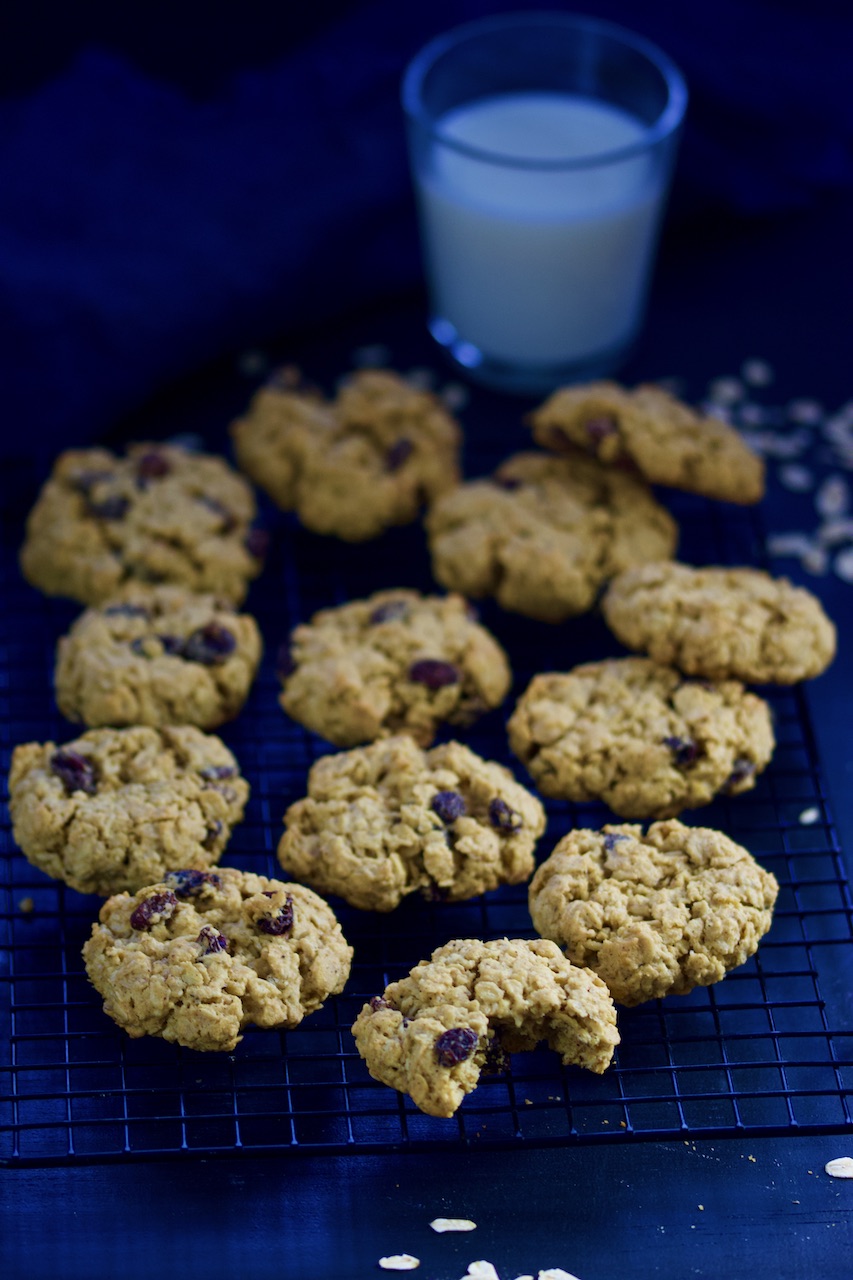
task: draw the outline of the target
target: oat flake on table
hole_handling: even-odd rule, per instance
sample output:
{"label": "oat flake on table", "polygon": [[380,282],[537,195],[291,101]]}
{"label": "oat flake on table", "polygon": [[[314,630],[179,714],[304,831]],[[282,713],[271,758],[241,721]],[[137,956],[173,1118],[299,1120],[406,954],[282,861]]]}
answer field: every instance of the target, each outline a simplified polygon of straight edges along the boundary
{"label": "oat flake on table", "polygon": [[379,1267],[385,1270],[398,1271],[406,1271],[416,1269],[420,1264],[420,1260],[412,1255],[406,1254],[383,1256],[378,1261]]}
{"label": "oat flake on table", "polygon": [[453,1232],[467,1232],[476,1229],[476,1223],[470,1220],[461,1218],[449,1218],[439,1217],[430,1222],[430,1227],[438,1233]]}
{"label": "oat flake on table", "polygon": [[829,1161],[825,1166],[825,1172],[831,1177],[843,1179],[853,1179],[853,1158],[849,1157],[841,1157]]}

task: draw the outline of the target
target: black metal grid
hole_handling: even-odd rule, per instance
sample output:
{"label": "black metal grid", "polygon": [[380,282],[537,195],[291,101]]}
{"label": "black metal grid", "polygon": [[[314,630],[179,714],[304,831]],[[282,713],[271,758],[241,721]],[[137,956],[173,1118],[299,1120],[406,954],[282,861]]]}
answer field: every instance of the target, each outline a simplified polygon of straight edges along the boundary
{"label": "black metal grid", "polygon": [[[688,814],[686,821],[723,828],[777,875],[782,888],[772,930],[753,959],[717,986],[620,1012],[621,1043],[613,1066],[601,1077],[562,1065],[548,1049],[513,1056],[511,1073],[485,1078],[451,1121],[425,1117],[403,1096],[370,1079],[348,1031],[363,1002],[453,936],[533,936],[523,887],[505,888],[469,903],[439,904],[410,899],[389,916],[374,916],[334,903],[356,956],[347,989],[294,1031],[250,1031],[232,1055],[198,1054],[154,1039],[130,1040],[105,1016],[82,968],[80,951],[101,900],[81,896],[35,871],[15,849],[5,811],[0,826],[0,1162],[19,1165],[243,1153],[360,1153],[474,1147],[538,1146],[681,1137],[833,1131],[852,1127],[853,1037],[849,1007],[853,953],[853,905],[825,795],[804,695],[797,689],[764,691],[774,707],[778,745],[771,765],[753,792]],[[274,553],[249,602],[261,623],[269,654],[243,716],[223,731],[252,785],[252,799],[222,861],[246,869],[280,875],[274,854],[284,808],[303,793],[307,766],[329,747],[287,720],[277,706],[272,654],[292,625],[318,608],[388,585],[430,586],[422,534],[411,528],[359,549],[312,537],[286,518],[275,517]],[[50,692],[54,644],[77,610],[43,598],[20,582],[12,548],[21,534],[14,520],[0,575],[0,768],[6,775],[13,745],[33,739],[63,741],[76,733],[58,715]],[[536,670],[557,669],[619,650],[596,615],[556,628],[526,622],[486,605],[482,616],[510,651],[518,694]],[[761,544],[754,516],[683,496],[666,495],[683,528],[681,557],[694,562],[760,563]],[[573,825],[598,826],[610,816],[602,806],[548,803],[549,822],[540,857]],[[465,737],[475,751],[513,766],[505,740],[506,709],[490,715]]]}

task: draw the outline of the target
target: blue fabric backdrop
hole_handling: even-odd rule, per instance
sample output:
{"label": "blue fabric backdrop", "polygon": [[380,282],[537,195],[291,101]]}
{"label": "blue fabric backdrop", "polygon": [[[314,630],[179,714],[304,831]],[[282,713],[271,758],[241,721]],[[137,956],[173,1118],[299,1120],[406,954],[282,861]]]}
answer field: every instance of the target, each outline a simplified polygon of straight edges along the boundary
{"label": "blue fabric backdrop", "polygon": [[[173,11],[168,21],[151,17],[143,28],[90,22],[76,30],[66,14],[61,49],[26,41],[0,105],[0,359],[9,431],[25,441],[31,431],[65,444],[90,439],[164,384],[222,355],[410,288],[421,278],[398,95],[401,71],[416,49],[435,33],[476,16],[520,7],[518,3],[374,1],[320,5],[313,19],[271,21],[269,6],[241,10],[243,27],[193,27],[205,18]],[[678,5],[657,0],[587,0],[582,9],[648,34],[679,62],[689,81],[691,105],[673,197],[672,221],[785,217],[853,186],[853,95],[849,92],[853,34],[852,6],[803,0],[702,0]]]}

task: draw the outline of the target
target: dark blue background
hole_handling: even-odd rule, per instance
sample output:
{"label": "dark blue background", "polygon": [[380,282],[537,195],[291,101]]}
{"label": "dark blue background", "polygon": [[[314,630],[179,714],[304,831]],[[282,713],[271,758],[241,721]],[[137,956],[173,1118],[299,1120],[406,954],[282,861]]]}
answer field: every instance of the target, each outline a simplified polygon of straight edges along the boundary
{"label": "dark blue background", "polygon": [[[287,335],[418,286],[420,269],[398,94],[401,69],[426,38],[461,21],[520,5],[482,1],[320,0],[308,6],[280,5],[56,6],[7,12],[0,48],[0,367],[8,422],[6,448],[38,438],[53,446],[96,437],[159,389],[240,347]],[[801,215],[853,189],[853,96],[849,91],[853,28],[850,4],[815,0],[587,1],[581,8],[646,33],[680,63],[690,84],[691,104],[672,201],[669,237],[729,236]]]}

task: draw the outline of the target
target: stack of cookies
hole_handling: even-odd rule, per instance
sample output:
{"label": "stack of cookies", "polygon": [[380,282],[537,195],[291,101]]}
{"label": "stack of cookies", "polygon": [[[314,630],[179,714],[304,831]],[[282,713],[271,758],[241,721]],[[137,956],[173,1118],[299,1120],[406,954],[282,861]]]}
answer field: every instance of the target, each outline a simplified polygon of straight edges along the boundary
{"label": "stack of cookies", "polygon": [[[394,586],[321,612],[293,630],[276,659],[284,713],[341,750],[315,761],[304,794],[287,808],[277,856],[287,880],[217,866],[250,794],[235,757],[211,731],[240,714],[258,669],[263,644],[255,618],[238,611],[264,551],[251,488],[224,460],[157,443],[134,446],[123,458],[99,449],[63,454],[30,516],[20,564],[34,586],[88,605],[58,644],[55,684],[59,709],[86,729],[70,742],[21,744],[14,753],[9,787],[15,838],[32,863],[81,892],[108,896],[83,952],[88,972],[110,1016],[132,1036],[156,1035],[198,1050],[232,1050],[248,1025],[293,1027],[346,985],[353,953],[324,895],[335,895],[361,911],[390,912],[413,893],[440,904],[527,882],[535,940],[462,938],[449,942],[365,1004],[352,1030],[369,1071],[434,1116],[451,1116],[487,1068],[545,1039],[566,1062],[605,1071],[619,1040],[614,1002],[628,1006],[714,983],[751,956],[771,924],[777,881],[724,833],[678,822],[680,812],[752,789],[775,749],[770,709],[747,683],[790,683],[819,674],[833,658],[835,630],[812,595],[755,569],[695,568],[674,562],[678,527],[649,484],[674,486],[718,500],[753,504],[763,493],[763,466],[729,426],[695,413],[657,388],[600,383],[558,391],[530,416],[536,450],[509,457],[489,479],[459,482],[460,427],[436,398],[384,370],[350,375],[331,401],[286,369],[260,390],[232,430],[238,464],[312,532],[359,543],[425,514],[438,596]],[[532,619],[556,624],[599,606],[614,635],[635,654],[535,676],[508,720],[509,743],[543,797],[602,802],[625,823],[569,832],[536,870],[536,847],[546,828],[545,806],[504,767],[454,740],[432,745],[442,725],[461,732],[503,704],[513,680],[507,654],[468,601],[485,597]]]}

